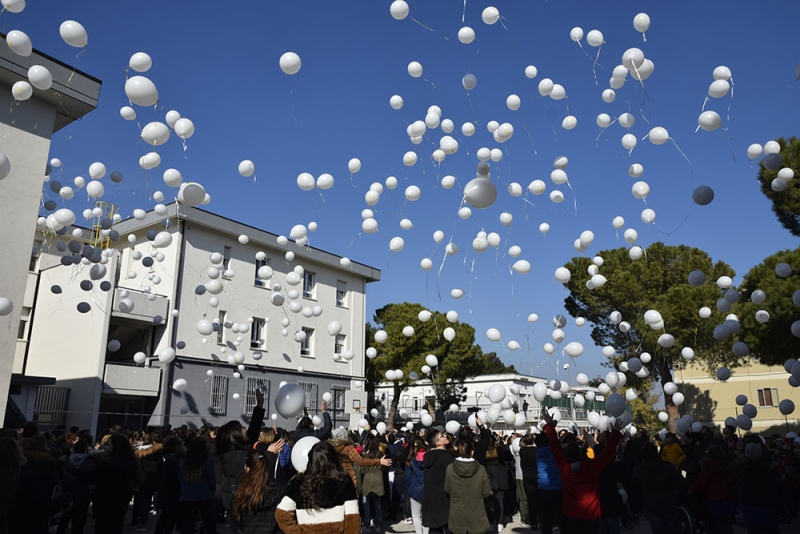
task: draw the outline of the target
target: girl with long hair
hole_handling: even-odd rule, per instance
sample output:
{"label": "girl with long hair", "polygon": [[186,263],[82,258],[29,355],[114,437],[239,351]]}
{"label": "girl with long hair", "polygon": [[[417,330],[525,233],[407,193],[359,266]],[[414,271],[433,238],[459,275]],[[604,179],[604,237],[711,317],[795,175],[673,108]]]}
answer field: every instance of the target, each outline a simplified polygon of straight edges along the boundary
{"label": "girl with long hair", "polygon": [[207,534],[216,534],[216,521],[213,514],[213,497],[216,483],[214,464],[208,453],[206,441],[201,438],[196,438],[189,442],[185,459],[180,462],[178,477],[180,484],[180,498],[178,514],[179,529],[181,534],[194,534],[196,519],[199,512]]}
{"label": "girl with long hair", "polygon": [[360,534],[360,524],[356,489],[351,478],[340,462],[338,454],[332,445],[326,441],[320,441],[310,449],[307,469],[293,480],[286,494],[278,505],[275,516],[279,527],[285,534]]}
{"label": "girl with long hair", "polygon": [[413,436],[409,446],[409,452],[406,460],[407,470],[407,489],[410,502],[410,506],[412,521],[415,530],[415,534],[428,534],[428,527],[423,527],[421,515],[424,483],[424,467],[423,463],[426,450],[425,444],[420,436]]}
{"label": "girl with long hair", "polygon": [[[362,496],[363,516],[363,524],[366,529],[372,529],[379,532],[382,525],[381,499],[384,495],[383,466],[379,465],[364,467],[359,467],[359,489]],[[362,457],[367,458],[379,458],[383,457],[378,438],[369,433],[364,439]],[[374,526],[370,526],[371,520],[374,520]]]}
{"label": "girl with long hair", "polygon": [[96,522],[94,531],[98,534],[122,534],[125,516],[127,512],[129,503],[135,490],[142,486],[144,475],[129,440],[119,434],[113,434],[107,441],[106,456],[98,465],[95,474],[95,493],[94,506]]}
{"label": "girl with long hair", "polygon": [[286,491],[286,484],[278,479],[275,475],[275,468],[277,461],[277,455],[283,447],[283,439],[270,445],[269,450],[260,445],[247,453],[245,468],[246,472],[239,484],[233,498],[233,514],[241,534],[272,534],[280,532],[275,517],[275,510]]}

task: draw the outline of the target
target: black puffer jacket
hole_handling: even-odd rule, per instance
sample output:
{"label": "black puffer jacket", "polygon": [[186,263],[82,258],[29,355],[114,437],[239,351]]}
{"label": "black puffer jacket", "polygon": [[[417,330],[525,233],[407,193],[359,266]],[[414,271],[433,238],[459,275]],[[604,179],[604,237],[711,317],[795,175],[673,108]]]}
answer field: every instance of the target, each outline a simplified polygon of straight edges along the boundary
{"label": "black puffer jacket", "polygon": [[500,460],[498,457],[486,460],[484,466],[488,474],[493,493],[497,493],[499,491],[508,491],[509,485],[507,472],[505,466],[501,464]]}
{"label": "black puffer jacket", "polygon": [[423,460],[424,470],[424,479],[422,509],[423,526],[431,528],[439,528],[448,524],[449,517],[449,498],[444,489],[447,467],[455,461],[453,454],[443,449],[433,449],[426,453]]}
{"label": "black puffer jacket", "polygon": [[274,478],[270,478],[268,485],[261,502],[255,510],[244,510],[237,524],[241,534],[276,534],[282,532],[277,525],[275,515],[275,511],[278,505],[286,493],[288,486],[285,482],[278,480]]}

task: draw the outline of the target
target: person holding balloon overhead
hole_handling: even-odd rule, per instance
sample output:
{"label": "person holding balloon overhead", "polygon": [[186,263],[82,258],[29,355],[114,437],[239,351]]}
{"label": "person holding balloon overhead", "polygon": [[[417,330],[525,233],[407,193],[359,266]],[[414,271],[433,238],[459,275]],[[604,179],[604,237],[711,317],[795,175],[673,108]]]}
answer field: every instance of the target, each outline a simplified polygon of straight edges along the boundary
{"label": "person holding balloon overhead", "polygon": [[332,421],[329,414],[326,411],[327,402],[323,399],[319,408],[323,423],[320,428],[314,429],[312,419],[305,413],[298,423],[297,427],[293,435],[295,442],[303,438],[309,436],[313,436],[321,440],[325,440],[330,438],[332,427]]}
{"label": "person holding balloon overhead", "polygon": [[555,462],[559,469],[563,487],[562,513],[565,524],[561,529],[572,534],[594,534],[598,532],[601,513],[599,493],[599,480],[601,472],[614,458],[620,438],[621,419],[616,421],[606,443],[606,447],[592,460],[588,459],[575,441],[563,448],[558,439],[552,417],[547,408],[542,408],[542,419],[546,422],[545,429]]}

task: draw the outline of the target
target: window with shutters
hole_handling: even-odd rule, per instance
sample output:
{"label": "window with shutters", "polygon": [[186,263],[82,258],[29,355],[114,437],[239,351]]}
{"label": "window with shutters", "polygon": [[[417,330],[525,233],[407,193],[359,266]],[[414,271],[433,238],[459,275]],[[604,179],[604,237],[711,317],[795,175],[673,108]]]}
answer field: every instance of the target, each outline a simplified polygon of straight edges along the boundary
{"label": "window with shutters", "polygon": [[316,286],[315,277],[315,273],[306,270],[303,274],[303,298],[314,299],[315,297],[315,292]]}
{"label": "window with shutters", "polygon": [[265,320],[260,318],[253,318],[250,331],[251,335],[250,346],[251,349],[263,349],[266,344],[266,333]]}
{"label": "window with shutters", "polygon": [[267,403],[269,398],[270,383],[269,379],[260,377],[245,377],[245,401],[242,414],[247,417],[252,416],[252,413],[257,401],[256,396],[256,391],[260,389],[264,395],[265,401],[264,409],[268,411],[268,407]]}
{"label": "window with shutters", "polygon": [[318,395],[318,385],[315,383],[299,381],[298,384],[303,388],[305,395],[305,408],[309,415],[312,416],[317,413],[318,403],[317,397]]}
{"label": "window with shutters", "polygon": [[763,388],[757,390],[758,401],[760,407],[772,407],[777,406],[779,402],[777,390],[776,388]]}
{"label": "window with shutters", "polygon": [[225,345],[225,326],[227,311],[219,310],[218,314],[217,335],[217,345]]}
{"label": "window with shutters", "polygon": [[300,350],[301,356],[310,357],[314,358],[313,347],[313,343],[314,329],[310,328],[303,327],[302,330],[305,334],[305,338],[300,345]]}
{"label": "window with shutters", "polygon": [[209,403],[209,412],[216,415],[226,415],[227,407],[228,377],[216,374],[212,376],[211,383],[211,387]]}
{"label": "window with shutters", "polygon": [[259,271],[262,267],[269,266],[269,259],[259,260],[257,259],[255,263],[254,285],[258,287],[268,287],[269,280],[262,280],[259,276]]}
{"label": "window with shutters", "polygon": [[341,280],[337,280],[336,291],[336,306],[346,308],[348,304],[347,301],[347,283]]}

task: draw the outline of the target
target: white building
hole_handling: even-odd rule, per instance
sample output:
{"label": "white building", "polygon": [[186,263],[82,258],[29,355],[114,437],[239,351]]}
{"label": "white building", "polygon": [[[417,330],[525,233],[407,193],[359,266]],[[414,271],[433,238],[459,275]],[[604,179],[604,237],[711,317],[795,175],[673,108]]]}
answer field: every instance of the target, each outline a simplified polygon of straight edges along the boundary
{"label": "white building", "polygon": [[[87,261],[72,264],[67,258],[100,253],[87,247],[90,232],[85,230],[81,239],[39,231],[36,245],[42,252],[32,260],[13,372],[23,375],[58,377],[47,398],[38,399],[32,413],[38,420],[100,430],[116,423],[132,429],[149,425],[197,423],[202,415],[214,424],[251,415],[257,387],[265,390],[267,414],[275,413],[273,402],[281,381],[296,382],[305,388],[308,413],[315,414],[325,391],[335,396],[329,410],[338,425],[356,424],[359,417],[350,407],[367,404],[364,388],[364,342],[366,285],[380,279],[380,271],[355,262],[341,262],[339,257],[202,210],[171,203],[165,216],[153,212],[112,225],[120,239],[109,242],[101,268]],[[330,337],[327,326],[334,320],[343,325],[339,334]],[[200,321],[209,321],[215,331],[202,335]],[[171,387],[179,378],[186,381],[186,390],[179,391]],[[277,425],[293,427],[295,423],[277,416]],[[258,278],[259,269],[273,273],[270,279]],[[134,363],[136,353],[145,353],[143,364]],[[218,253],[221,265],[212,265],[211,254]],[[273,294],[284,296],[280,305],[273,304]],[[108,211],[94,223],[112,215]]]}
{"label": "white building", "polygon": [[[557,406],[561,413],[560,426],[566,427],[571,420],[585,427],[588,411],[594,410],[603,412],[604,408],[603,397],[598,393],[596,388],[586,387],[572,387],[570,393],[553,400],[549,395],[542,403],[535,399],[533,393],[533,387],[538,383],[548,383],[544,378],[511,373],[504,374],[488,374],[471,378],[464,383],[464,393],[458,411],[450,411],[448,407],[437,407],[435,391],[430,379],[418,379],[413,385],[401,393],[398,403],[398,414],[404,413],[406,417],[400,417],[397,421],[410,420],[418,426],[423,409],[435,415],[437,424],[447,420],[466,421],[470,412],[489,409],[492,404],[484,392],[495,383],[505,387],[507,397],[520,413],[525,413],[527,422],[533,424],[539,421],[542,406]],[[393,399],[393,385],[384,381],[375,388],[375,404],[383,418],[388,411]],[[572,397],[577,393],[585,394],[589,389],[595,393],[595,401],[587,401],[582,408],[575,405]],[[500,419],[492,427],[501,430],[511,428]],[[515,394],[510,391],[513,384],[519,388],[519,393]]]}

